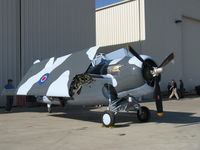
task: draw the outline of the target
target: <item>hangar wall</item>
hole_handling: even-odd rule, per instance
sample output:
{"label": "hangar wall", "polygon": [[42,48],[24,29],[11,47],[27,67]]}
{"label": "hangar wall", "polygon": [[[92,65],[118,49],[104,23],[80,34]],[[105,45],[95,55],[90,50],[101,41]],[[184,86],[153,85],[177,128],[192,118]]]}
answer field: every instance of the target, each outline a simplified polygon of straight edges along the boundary
{"label": "hangar wall", "polygon": [[[174,63],[167,66],[163,75],[162,85],[165,89],[168,81],[172,79],[178,80],[183,79],[187,91],[193,90],[196,85],[200,85],[200,78],[197,77],[200,72],[197,67],[200,62],[197,57],[200,55],[199,49],[200,37],[200,25],[197,21],[186,19],[184,16],[200,19],[200,0],[170,0],[166,1],[152,0],[146,0],[145,2],[146,40],[142,42],[142,48],[144,53],[150,54],[154,56],[158,62],[161,62],[164,56],[171,52],[175,52],[176,57]],[[176,20],[180,20],[183,22],[175,23]]]}
{"label": "hangar wall", "polygon": [[[8,78],[13,78],[15,86],[19,83],[20,79],[36,59],[43,59],[55,56],[60,56],[95,45],[95,0],[24,0],[0,0],[0,73],[0,94],[3,87],[6,83]],[[5,98],[1,96],[0,99],[0,106],[5,105]]]}
{"label": "hangar wall", "polygon": [[[163,60],[169,53],[174,52],[176,56],[174,63],[170,64],[166,67],[164,72],[162,76],[161,86],[163,90],[166,90],[166,87],[169,80],[174,79],[178,81],[179,79],[183,79],[187,91],[193,90],[196,85],[200,85],[200,79],[198,76],[200,72],[198,68],[198,64],[200,64],[200,60],[197,58],[200,54],[199,50],[200,36],[200,21],[199,23],[200,15],[200,1],[198,0],[155,0],[129,0],[116,5],[112,5],[103,9],[96,11],[96,17],[97,23],[101,21],[101,19],[106,20],[107,18],[105,15],[104,18],[99,17],[100,11],[102,16],[106,13],[107,9],[117,9],[117,7],[123,7],[120,5],[127,5],[121,11],[128,15],[126,18],[137,16],[139,15],[140,21],[137,22],[140,27],[139,34],[145,36],[142,38],[137,39],[139,40],[130,39],[118,42],[113,38],[114,42],[107,44],[100,41],[98,30],[96,32],[97,39],[97,43],[101,44],[104,48],[109,50],[123,46],[129,44],[135,47],[138,52],[149,55],[155,58],[156,62],[161,63]],[[121,22],[124,19],[118,18],[117,14],[113,16],[113,20],[118,19],[118,22],[112,23],[112,19],[108,17],[111,24],[107,24],[107,26],[114,26]],[[132,3],[136,3],[140,4],[140,10],[133,11],[130,7]],[[126,29],[126,24],[121,26],[119,33],[127,32]],[[138,30],[138,27],[135,26],[136,22],[129,22],[129,25]],[[108,32],[104,32],[104,36],[106,37],[113,33]],[[129,34],[135,35],[134,29],[130,30]],[[105,31],[110,27],[101,28],[101,31]],[[96,23],[97,29],[101,27]],[[178,20],[182,21],[178,23],[175,22]],[[140,23],[143,19],[144,24]]]}
{"label": "hangar wall", "polygon": [[[20,58],[19,51],[19,24],[19,5],[18,1],[14,0],[0,0],[0,93],[1,93],[3,86],[7,83],[7,79],[12,78],[15,82],[15,83],[19,81],[20,76],[19,69],[20,71],[19,58]],[[5,97],[0,96],[0,106],[4,105],[5,101]]]}
{"label": "hangar wall", "polygon": [[[184,23],[182,26],[182,55],[184,56],[183,59],[183,75],[185,83],[190,86],[195,85],[199,85],[200,83],[199,74],[200,76],[199,66],[200,62],[199,58],[200,54],[200,19],[196,20],[193,19],[183,18]],[[192,88],[191,86],[190,88]]]}
{"label": "hangar wall", "polygon": [[91,46],[95,45],[95,0],[32,0],[22,0],[22,55],[22,63],[23,73],[27,70],[33,61],[37,59],[44,59],[50,56],[60,56],[64,55],[73,51],[81,50],[83,48],[87,48]]}

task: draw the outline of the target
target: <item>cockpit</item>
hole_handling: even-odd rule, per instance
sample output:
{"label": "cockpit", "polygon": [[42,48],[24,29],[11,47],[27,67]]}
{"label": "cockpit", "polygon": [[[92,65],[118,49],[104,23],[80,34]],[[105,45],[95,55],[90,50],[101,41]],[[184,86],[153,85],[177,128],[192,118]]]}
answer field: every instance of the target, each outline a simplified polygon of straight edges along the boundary
{"label": "cockpit", "polygon": [[125,48],[122,48],[120,49],[106,54],[102,53],[97,54],[95,58],[92,61],[90,66],[87,71],[87,73],[94,74],[104,75],[107,74],[107,69],[110,63],[111,65],[112,61],[123,59],[125,57],[130,57],[134,56],[129,52],[129,50]]}

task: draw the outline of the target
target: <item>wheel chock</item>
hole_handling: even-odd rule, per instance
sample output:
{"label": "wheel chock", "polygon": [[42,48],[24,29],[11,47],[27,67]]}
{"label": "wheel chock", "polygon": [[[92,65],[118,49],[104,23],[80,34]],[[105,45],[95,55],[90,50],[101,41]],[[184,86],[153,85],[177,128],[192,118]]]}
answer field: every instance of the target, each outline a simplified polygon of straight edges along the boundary
{"label": "wheel chock", "polygon": [[115,126],[111,126],[107,127],[110,129],[117,128]]}

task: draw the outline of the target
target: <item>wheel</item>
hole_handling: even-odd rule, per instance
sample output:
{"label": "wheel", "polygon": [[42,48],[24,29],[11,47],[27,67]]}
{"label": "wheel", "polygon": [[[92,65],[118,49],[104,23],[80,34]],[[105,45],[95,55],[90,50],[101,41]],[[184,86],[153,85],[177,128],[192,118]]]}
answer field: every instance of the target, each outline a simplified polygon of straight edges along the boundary
{"label": "wheel", "polygon": [[146,122],[149,121],[150,117],[150,112],[148,108],[143,106],[141,108],[141,114],[140,111],[137,111],[137,116],[138,120],[142,122]]}
{"label": "wheel", "polygon": [[103,115],[102,116],[102,124],[107,127],[114,126],[115,116],[113,112],[109,111],[105,111]]}
{"label": "wheel", "polygon": [[52,113],[52,109],[50,108],[48,108],[48,113]]}

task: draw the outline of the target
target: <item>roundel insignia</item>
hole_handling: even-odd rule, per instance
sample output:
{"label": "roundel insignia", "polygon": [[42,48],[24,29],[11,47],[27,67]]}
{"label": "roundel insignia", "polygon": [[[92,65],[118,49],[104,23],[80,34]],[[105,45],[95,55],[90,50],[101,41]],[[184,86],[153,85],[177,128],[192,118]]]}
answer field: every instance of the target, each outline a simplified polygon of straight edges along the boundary
{"label": "roundel insignia", "polygon": [[49,73],[47,73],[43,75],[38,82],[40,85],[45,83],[48,79],[49,75]]}

